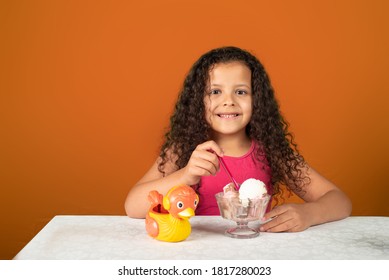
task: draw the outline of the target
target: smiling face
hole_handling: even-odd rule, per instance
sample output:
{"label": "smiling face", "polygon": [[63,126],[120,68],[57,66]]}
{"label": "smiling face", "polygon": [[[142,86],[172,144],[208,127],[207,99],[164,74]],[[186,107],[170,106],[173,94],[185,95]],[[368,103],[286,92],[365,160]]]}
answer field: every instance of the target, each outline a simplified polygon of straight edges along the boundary
{"label": "smiling face", "polygon": [[204,99],[206,115],[206,120],[211,127],[213,132],[216,136],[227,135],[236,135],[245,134],[245,129],[250,121],[252,114],[252,99],[251,76],[251,71],[246,65],[241,62],[231,62],[227,63],[216,64],[210,72],[210,79]]}

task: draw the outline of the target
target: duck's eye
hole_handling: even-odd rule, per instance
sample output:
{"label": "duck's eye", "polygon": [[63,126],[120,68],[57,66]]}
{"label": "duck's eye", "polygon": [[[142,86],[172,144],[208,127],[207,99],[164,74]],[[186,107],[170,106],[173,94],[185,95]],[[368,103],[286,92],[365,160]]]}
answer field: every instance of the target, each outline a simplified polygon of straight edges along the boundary
{"label": "duck's eye", "polygon": [[195,200],[194,203],[195,208],[196,207],[198,203],[198,200]]}
{"label": "duck's eye", "polygon": [[184,207],[184,203],[180,201],[178,202],[177,203],[177,208],[182,209]]}

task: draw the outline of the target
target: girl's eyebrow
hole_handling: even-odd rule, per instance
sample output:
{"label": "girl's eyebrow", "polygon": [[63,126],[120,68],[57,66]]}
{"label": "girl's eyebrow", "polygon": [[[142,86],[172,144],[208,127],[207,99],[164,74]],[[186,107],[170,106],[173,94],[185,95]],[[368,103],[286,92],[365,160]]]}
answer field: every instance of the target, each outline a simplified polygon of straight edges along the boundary
{"label": "girl's eyebrow", "polygon": [[[237,84],[234,86],[239,87],[243,86],[249,88],[251,87],[246,84]],[[211,84],[211,86],[221,87],[224,85],[216,84]]]}

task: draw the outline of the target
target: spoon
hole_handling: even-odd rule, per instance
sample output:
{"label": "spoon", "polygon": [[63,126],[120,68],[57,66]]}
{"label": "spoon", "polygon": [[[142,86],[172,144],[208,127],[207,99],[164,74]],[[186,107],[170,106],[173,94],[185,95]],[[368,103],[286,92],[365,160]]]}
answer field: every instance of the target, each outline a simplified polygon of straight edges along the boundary
{"label": "spoon", "polygon": [[238,190],[239,190],[239,185],[232,175],[230,171],[224,161],[223,158],[218,156],[219,161],[223,168],[225,172],[226,172],[230,179],[233,183],[235,185],[235,189]]}

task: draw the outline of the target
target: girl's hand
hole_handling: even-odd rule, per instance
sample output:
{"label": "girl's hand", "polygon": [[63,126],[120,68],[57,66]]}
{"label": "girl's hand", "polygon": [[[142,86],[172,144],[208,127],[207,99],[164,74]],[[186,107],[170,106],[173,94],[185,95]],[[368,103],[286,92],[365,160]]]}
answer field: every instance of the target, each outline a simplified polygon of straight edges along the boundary
{"label": "girl's hand", "polygon": [[194,185],[199,183],[201,177],[204,176],[214,175],[218,172],[219,168],[219,163],[218,156],[223,156],[223,152],[221,148],[213,141],[207,141],[197,146],[195,150],[192,153],[187,165],[183,169],[183,177],[186,184],[190,185]]}
{"label": "girl's hand", "polygon": [[309,202],[304,204],[285,204],[277,207],[265,214],[263,220],[265,221],[269,219],[273,219],[268,222],[260,226],[260,231],[275,232],[295,232],[302,231],[306,229],[312,225],[310,221],[310,211],[306,208],[309,207]]}

